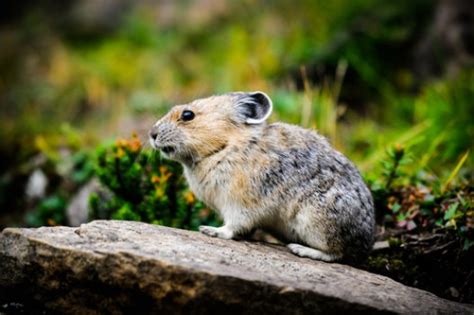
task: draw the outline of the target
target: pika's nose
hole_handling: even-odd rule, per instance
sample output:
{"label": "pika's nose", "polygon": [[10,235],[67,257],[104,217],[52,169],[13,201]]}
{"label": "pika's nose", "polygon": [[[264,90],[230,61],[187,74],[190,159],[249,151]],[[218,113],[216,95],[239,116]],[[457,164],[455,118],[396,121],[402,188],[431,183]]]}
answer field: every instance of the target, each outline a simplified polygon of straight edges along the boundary
{"label": "pika's nose", "polygon": [[150,138],[155,141],[158,135],[158,131],[156,127],[154,127],[150,130],[149,134]]}

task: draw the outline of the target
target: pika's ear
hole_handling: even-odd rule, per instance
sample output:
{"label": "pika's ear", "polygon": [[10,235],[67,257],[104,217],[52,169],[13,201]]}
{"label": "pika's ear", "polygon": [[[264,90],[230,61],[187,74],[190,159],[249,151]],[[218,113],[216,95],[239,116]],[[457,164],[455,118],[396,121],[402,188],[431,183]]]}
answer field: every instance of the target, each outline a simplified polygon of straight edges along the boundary
{"label": "pika's ear", "polygon": [[244,93],[240,94],[236,104],[238,110],[240,114],[244,116],[244,120],[246,124],[258,124],[262,123],[269,117],[272,112],[272,102],[268,95],[263,92],[257,91],[256,92]]}

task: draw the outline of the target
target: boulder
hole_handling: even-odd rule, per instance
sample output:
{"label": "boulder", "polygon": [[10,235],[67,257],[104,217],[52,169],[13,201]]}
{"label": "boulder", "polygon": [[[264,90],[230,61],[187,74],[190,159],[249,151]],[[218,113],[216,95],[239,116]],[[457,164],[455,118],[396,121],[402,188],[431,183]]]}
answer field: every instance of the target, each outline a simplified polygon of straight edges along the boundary
{"label": "boulder", "polygon": [[7,310],[31,312],[52,312],[76,314],[101,313],[173,313],[282,313],[286,314],[381,313],[473,314],[474,307],[445,300],[425,291],[405,286],[386,277],[369,273],[346,265],[320,262],[294,256],[281,246],[252,242],[215,239],[193,232],[136,222],[118,221],[95,221],[78,227],[44,227],[35,229],[7,228],[0,235],[0,305]]}

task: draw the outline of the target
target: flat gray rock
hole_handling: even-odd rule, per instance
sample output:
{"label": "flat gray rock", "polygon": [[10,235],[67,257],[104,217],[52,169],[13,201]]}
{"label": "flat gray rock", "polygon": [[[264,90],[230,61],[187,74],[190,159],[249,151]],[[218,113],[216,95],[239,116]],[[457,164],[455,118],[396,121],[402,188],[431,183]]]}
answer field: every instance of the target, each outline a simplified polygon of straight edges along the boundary
{"label": "flat gray rock", "polygon": [[474,314],[474,306],[447,301],[427,292],[405,286],[386,277],[369,273],[346,265],[324,263],[294,256],[283,247],[253,242],[215,239],[193,232],[136,222],[118,221],[96,221],[76,227],[44,227],[36,229],[7,228],[0,235],[0,303],[22,307],[28,310],[77,314],[97,313],[160,313],[164,314],[177,313],[271,313],[297,314],[310,313],[383,313]]}

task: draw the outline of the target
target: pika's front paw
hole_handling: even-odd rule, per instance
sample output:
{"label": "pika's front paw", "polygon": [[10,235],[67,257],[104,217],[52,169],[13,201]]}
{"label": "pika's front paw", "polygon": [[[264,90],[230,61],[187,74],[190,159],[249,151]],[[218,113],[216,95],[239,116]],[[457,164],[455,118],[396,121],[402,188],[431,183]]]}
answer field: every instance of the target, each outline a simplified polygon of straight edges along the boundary
{"label": "pika's front paw", "polygon": [[209,226],[199,226],[199,231],[202,233],[212,237],[217,237],[217,228]]}
{"label": "pika's front paw", "polygon": [[199,226],[199,231],[202,233],[212,237],[216,237],[224,239],[230,239],[233,237],[233,233],[228,228],[224,226],[218,228],[210,226]]}

